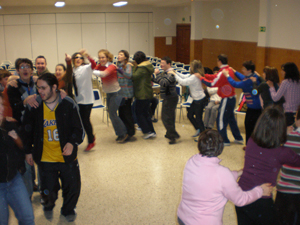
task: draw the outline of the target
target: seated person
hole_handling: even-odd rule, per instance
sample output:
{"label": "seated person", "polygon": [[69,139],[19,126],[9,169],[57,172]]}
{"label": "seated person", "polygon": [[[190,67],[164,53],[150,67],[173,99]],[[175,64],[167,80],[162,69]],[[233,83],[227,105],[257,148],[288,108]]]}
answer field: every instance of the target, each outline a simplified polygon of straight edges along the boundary
{"label": "seated person", "polygon": [[210,100],[208,104],[205,108],[205,110],[204,125],[206,129],[210,129],[213,128],[216,121],[218,110],[220,104],[221,98],[217,93],[218,89],[218,87],[213,88],[207,87],[207,90],[210,96]]}

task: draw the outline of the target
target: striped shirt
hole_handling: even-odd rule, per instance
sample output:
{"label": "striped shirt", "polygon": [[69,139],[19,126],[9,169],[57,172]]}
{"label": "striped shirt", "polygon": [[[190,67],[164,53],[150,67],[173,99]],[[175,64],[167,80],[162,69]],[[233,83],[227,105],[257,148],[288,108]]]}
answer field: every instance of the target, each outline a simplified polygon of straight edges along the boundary
{"label": "striped shirt", "polygon": [[117,71],[118,81],[121,88],[120,92],[119,90],[120,95],[126,98],[133,98],[134,93],[133,91],[132,72],[132,68],[131,64],[127,64],[125,69],[124,71],[123,65],[122,63],[118,63],[117,66],[118,67]]}
{"label": "striped shirt", "polygon": [[[288,193],[292,194],[292,193],[296,194],[300,194],[300,167],[294,167],[286,165],[283,165],[281,169],[280,178],[277,185],[277,190],[284,193]],[[295,151],[299,156],[300,154],[300,127],[298,127],[298,128],[290,133],[287,138],[287,141],[284,146],[288,147]]]}

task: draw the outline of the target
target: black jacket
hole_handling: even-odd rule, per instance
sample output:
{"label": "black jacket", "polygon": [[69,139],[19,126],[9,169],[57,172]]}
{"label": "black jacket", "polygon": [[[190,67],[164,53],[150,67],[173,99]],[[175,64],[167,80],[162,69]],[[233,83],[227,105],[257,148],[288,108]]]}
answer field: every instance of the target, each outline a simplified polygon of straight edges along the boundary
{"label": "black jacket", "polygon": [[[63,99],[61,99],[59,95],[59,101],[58,105],[55,111],[56,121],[61,149],[62,151],[64,147],[69,141],[73,146],[73,153],[69,156],[63,156],[65,163],[69,163],[74,161],[77,157],[78,145],[82,143],[84,139],[85,134],[79,114],[78,107],[76,103],[68,96]],[[44,119],[43,106],[43,102],[38,95],[37,100],[39,103],[39,107],[35,108],[27,107],[24,116],[22,127],[22,132],[24,139],[24,149],[26,154],[32,153],[34,161],[39,164],[42,156],[43,150],[43,138],[44,130],[43,123]]]}
{"label": "black jacket", "polygon": [[25,155],[23,149],[19,149],[15,143],[14,139],[8,135],[8,131],[15,130],[17,133],[17,126],[15,122],[9,122],[5,120],[4,120],[2,125],[0,128],[0,183],[8,182],[13,179],[16,175],[17,171],[24,172],[25,172],[25,163],[24,165]]}

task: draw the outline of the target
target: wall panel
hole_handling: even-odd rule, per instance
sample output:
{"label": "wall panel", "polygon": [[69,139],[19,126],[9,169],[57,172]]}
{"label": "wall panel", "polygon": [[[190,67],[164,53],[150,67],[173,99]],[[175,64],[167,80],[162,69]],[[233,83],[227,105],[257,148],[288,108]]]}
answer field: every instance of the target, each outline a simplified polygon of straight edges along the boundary
{"label": "wall panel", "polygon": [[94,57],[98,55],[98,51],[101,49],[106,49],[107,47],[106,48],[105,34],[106,36],[105,29],[105,24],[82,24],[82,38],[83,48],[87,49],[90,55]]}
{"label": "wall panel", "polygon": [[58,24],[62,24],[69,23],[74,24],[81,23],[81,17],[80,13],[63,13],[59,14],[56,14],[56,21]]}
{"label": "wall panel", "polygon": [[30,24],[55,24],[56,22],[55,14],[31,14],[30,17]]}
{"label": "wall panel", "polygon": [[129,17],[128,13],[106,13],[106,22],[109,23],[125,23],[129,22]]}
{"label": "wall panel", "polygon": [[155,37],[154,44],[155,42],[155,56],[161,58],[165,56],[169,56],[173,61],[176,61],[176,37],[172,37],[172,45],[166,45],[166,37]]}
{"label": "wall panel", "polygon": [[[4,30],[4,26],[0,26],[0,59],[4,59],[3,60],[6,59],[6,52],[5,45]],[[2,60],[0,60],[0,64],[1,62]]]}
{"label": "wall panel", "polygon": [[149,37],[148,31],[149,31],[148,23],[130,23],[130,48],[129,52],[132,54],[133,54],[137,51],[142,51],[147,55],[151,54],[150,53],[149,48],[149,41],[148,37]]}
{"label": "wall panel", "polygon": [[[116,55],[121,49],[129,50],[129,27],[128,23],[109,23],[106,28],[106,32],[107,48],[112,54]],[[132,54],[131,51],[130,54]]]}
{"label": "wall panel", "polygon": [[81,22],[84,23],[105,23],[105,13],[81,13]]}
{"label": "wall panel", "polygon": [[143,22],[147,23],[149,22],[148,18],[149,19],[148,13],[129,13],[129,21],[130,23],[135,22],[141,23]]}
{"label": "wall panel", "polygon": [[25,25],[30,24],[29,17],[29,15],[4,15],[4,25]]}

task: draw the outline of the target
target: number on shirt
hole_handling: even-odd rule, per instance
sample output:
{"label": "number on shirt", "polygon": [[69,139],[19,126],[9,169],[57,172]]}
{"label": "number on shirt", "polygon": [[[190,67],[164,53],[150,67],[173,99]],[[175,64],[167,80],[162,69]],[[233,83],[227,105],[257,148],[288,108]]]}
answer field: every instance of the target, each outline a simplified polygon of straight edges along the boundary
{"label": "number on shirt", "polygon": [[55,129],[53,131],[53,137],[52,134],[51,130],[47,130],[48,136],[48,140],[49,142],[53,141],[54,138],[54,141],[59,141],[59,138],[58,131],[59,130]]}

